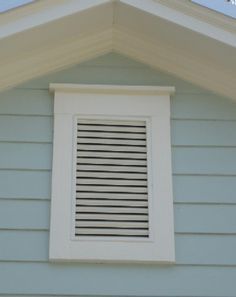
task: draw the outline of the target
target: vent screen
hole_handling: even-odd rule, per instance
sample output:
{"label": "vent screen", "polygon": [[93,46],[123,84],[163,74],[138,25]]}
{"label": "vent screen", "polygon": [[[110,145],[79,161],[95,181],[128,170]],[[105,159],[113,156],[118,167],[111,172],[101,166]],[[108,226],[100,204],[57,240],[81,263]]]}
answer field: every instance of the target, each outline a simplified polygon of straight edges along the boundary
{"label": "vent screen", "polygon": [[76,197],[75,236],[78,238],[83,236],[118,237],[149,237],[148,210],[147,177],[146,121],[100,120],[87,120],[77,119],[77,155],[76,178]]}

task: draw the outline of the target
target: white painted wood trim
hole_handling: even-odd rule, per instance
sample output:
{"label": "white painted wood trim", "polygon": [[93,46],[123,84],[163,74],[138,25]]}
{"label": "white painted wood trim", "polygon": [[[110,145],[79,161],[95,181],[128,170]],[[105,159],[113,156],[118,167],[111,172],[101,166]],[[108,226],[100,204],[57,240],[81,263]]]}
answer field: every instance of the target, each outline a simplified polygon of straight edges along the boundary
{"label": "white painted wood trim", "polygon": [[112,30],[107,30],[100,32],[94,32],[93,34],[79,38],[70,40],[66,40],[61,44],[54,47],[45,48],[35,55],[34,53],[13,61],[1,64],[0,79],[0,90],[6,89],[14,86],[18,84],[51,72],[59,71],[75,64],[78,64],[101,55],[108,53],[112,50]]}
{"label": "white painted wood trim", "polygon": [[[235,32],[231,32],[233,27],[235,27],[233,21],[230,30],[224,25],[222,26],[222,20],[218,22],[215,17],[213,22],[215,23],[211,24],[211,18],[207,19],[203,17],[199,17],[199,10],[196,14],[196,5],[189,1],[188,5],[185,1],[185,6],[181,6],[181,2],[184,0],[172,0],[167,2],[162,0],[153,0],[155,1],[147,0],[120,0],[120,2],[134,7],[147,12],[151,14],[159,17],[176,24],[192,30],[201,34],[217,40],[231,46],[236,47],[236,43]],[[214,12],[209,12],[207,16],[215,15]]]}
{"label": "white painted wood trim", "polygon": [[[58,71],[107,53],[113,51],[124,55],[147,64],[154,68],[163,70],[219,94],[235,99],[236,89],[234,69],[228,70],[229,60],[224,65],[224,53],[217,55],[214,61],[210,62],[201,54],[193,54],[161,42],[157,42],[147,36],[143,36],[139,32],[116,23],[115,18],[116,11],[120,5],[128,5],[145,13],[151,13],[154,17],[168,20],[183,28],[189,28],[203,35],[209,31],[209,37],[218,40],[218,34],[221,38],[219,42],[224,42],[226,47],[229,41],[231,46],[236,46],[235,25],[228,22],[224,27],[216,21],[213,25],[210,19],[208,24],[206,15],[202,17],[195,4],[180,0],[157,0],[153,1],[147,0],[122,0],[118,1],[102,0],[79,1],[75,0],[58,0],[55,12],[49,16],[48,8],[45,13],[47,17],[43,20],[45,25],[37,27],[40,33],[38,37],[42,36],[50,38],[47,34],[47,29],[54,24],[53,20],[57,19],[68,25],[68,30],[72,29],[69,20],[72,15],[79,16],[84,12],[94,8],[94,13],[101,13],[103,9],[111,15],[99,30],[93,18],[89,23],[92,27],[88,30],[84,29],[69,38],[62,33],[61,39],[49,45],[42,44],[42,48],[35,48],[32,43],[26,50],[19,51],[17,45],[22,34],[30,39],[34,31],[25,29],[16,22],[11,22],[4,24],[14,29],[19,30],[19,34],[10,33],[11,48],[15,48],[14,55],[10,54],[1,61],[0,84],[0,91],[10,88],[29,80],[54,71]],[[35,20],[41,15],[42,4],[37,8],[33,5],[24,8],[35,9],[35,14],[40,13]],[[4,46],[4,41],[9,42],[9,38],[3,38],[8,30],[4,30],[0,44]],[[45,0],[43,4],[52,5],[49,0]],[[33,21],[23,18],[25,23]],[[68,15],[68,22],[64,17]],[[196,29],[188,27],[194,25]],[[51,16],[52,20],[48,22]]]}
{"label": "white painted wood trim", "polygon": [[[189,81],[212,91],[231,98],[235,101],[236,86],[233,73],[228,73],[217,67],[217,64],[213,65],[206,61],[198,60],[189,53],[179,52],[163,44],[156,44],[132,31],[117,26],[112,30],[108,30],[91,35],[80,39],[66,41],[63,45],[45,49],[40,53],[29,55],[16,61],[2,63],[0,75],[0,90],[6,89],[28,80],[53,71],[60,70],[107,53],[113,50],[116,52],[125,55],[131,58],[149,65],[154,68],[161,69],[169,72]],[[188,64],[188,67],[181,67]]]}
{"label": "white painted wood trim", "polygon": [[234,33],[236,28],[236,24],[233,18],[229,17],[225,15],[206,8],[195,3],[191,2],[191,0],[153,0],[167,7],[169,7],[175,10],[179,11],[184,14],[205,22],[205,23],[210,24],[217,27],[232,33]]}
{"label": "white painted wood trim", "polygon": [[[234,41],[227,32],[233,32],[235,28],[235,22],[229,18],[222,15],[220,17],[215,13],[197,6],[189,1],[183,0],[156,0],[152,1],[148,0],[143,1],[143,0],[88,0],[84,1],[72,0],[59,0],[55,1],[51,0],[42,0],[17,9],[17,11],[10,11],[0,16],[0,22],[1,26],[0,31],[0,38],[3,38],[31,28],[39,26],[48,22],[51,22],[74,13],[79,13],[85,10],[101,5],[114,2],[127,4],[139,9],[166,19],[193,30],[193,29],[202,34],[206,34],[212,37],[217,38],[223,42],[235,45]],[[222,34],[222,30],[224,30],[224,34]],[[53,9],[53,15],[51,12]]]}
{"label": "white painted wood trim", "polygon": [[[50,248],[49,257],[51,261],[116,262],[159,263],[174,263],[175,259],[174,232],[171,157],[170,134],[170,95],[135,93],[135,97],[132,93],[98,93],[94,96],[94,90],[99,86],[88,86],[89,92],[75,92],[75,87],[73,92],[55,91],[54,108],[54,148],[52,182],[52,199],[50,233]],[[148,161],[149,182],[151,187],[151,195],[149,212],[151,236],[146,241],[142,239],[128,240],[117,239],[110,240],[106,238],[82,240],[73,240],[71,233],[73,222],[73,215],[71,209],[73,209],[73,158],[73,138],[74,116],[79,116],[83,118],[118,119],[142,120],[147,118],[150,127],[148,135],[149,147],[148,145],[150,159]],[[80,86],[76,86],[79,91]],[[86,87],[83,84],[82,89]]]}
{"label": "white painted wood trim", "polygon": [[36,27],[41,26],[49,22],[52,22],[64,17],[69,16],[76,13],[80,13],[88,9],[93,8],[97,6],[106,4],[112,2],[111,0],[88,0],[84,1],[72,0],[41,0],[18,9],[14,13],[13,11],[2,15],[3,18],[0,17],[0,39],[5,38],[23,31],[29,30]]}
{"label": "white painted wood trim", "polygon": [[99,93],[120,94],[140,94],[144,95],[145,94],[149,95],[153,94],[160,95],[173,95],[175,91],[175,87],[155,86],[132,86],[126,85],[128,86],[120,85],[96,85],[74,84],[65,84],[51,83],[48,89],[52,92],[75,93],[96,93],[101,94]]}
{"label": "white painted wood trim", "polygon": [[[157,69],[160,69],[164,71],[168,70],[168,72],[207,89],[235,100],[236,86],[234,77],[235,77],[234,73],[224,71],[217,63],[211,64],[208,60],[204,60],[183,51],[174,50],[166,44],[153,42],[141,35],[120,26],[116,26],[113,30],[113,44],[115,51],[119,53],[146,64]],[[187,65],[187,67],[183,67],[183,65]]]}

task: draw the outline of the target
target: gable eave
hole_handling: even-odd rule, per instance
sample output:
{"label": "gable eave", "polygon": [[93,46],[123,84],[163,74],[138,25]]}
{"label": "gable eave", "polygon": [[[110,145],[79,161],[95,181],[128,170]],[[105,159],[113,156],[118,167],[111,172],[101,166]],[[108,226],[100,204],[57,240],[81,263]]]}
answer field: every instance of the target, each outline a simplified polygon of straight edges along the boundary
{"label": "gable eave", "polygon": [[16,10],[10,11],[0,15],[0,40],[18,34],[22,33],[26,31],[31,30],[40,26],[50,25],[51,22],[55,22],[63,18],[71,16],[76,14],[78,15],[89,9],[95,9],[99,6],[105,5],[109,5],[113,0],[88,0],[84,1],[72,0],[59,0],[55,1],[51,0],[38,0],[26,6],[19,8]]}
{"label": "gable eave", "polygon": [[234,19],[228,17],[207,9],[195,4],[188,0],[155,0],[151,1],[133,0],[120,0],[120,3],[124,4],[162,19],[205,36],[216,40],[230,46],[236,47],[236,23]]}
{"label": "gable eave", "polygon": [[[151,1],[145,1],[147,5],[145,10],[138,6],[144,1],[104,1],[100,4],[91,0],[90,7],[42,25],[24,31],[5,38],[0,39],[0,52],[2,59],[0,77],[0,90],[10,88],[31,79],[72,66],[112,51],[117,52],[156,68],[163,70],[219,94],[235,99],[236,89],[234,78],[236,74],[234,64],[236,60],[235,50],[233,46],[192,30],[167,19],[146,11],[149,3],[160,4],[161,0]],[[183,45],[184,39],[189,41],[189,45]],[[198,48],[192,44],[196,39],[198,43]],[[205,50],[212,51],[207,55]],[[27,41],[20,46],[22,40]],[[177,4],[179,0],[172,0]],[[91,6],[92,2],[97,5]]]}

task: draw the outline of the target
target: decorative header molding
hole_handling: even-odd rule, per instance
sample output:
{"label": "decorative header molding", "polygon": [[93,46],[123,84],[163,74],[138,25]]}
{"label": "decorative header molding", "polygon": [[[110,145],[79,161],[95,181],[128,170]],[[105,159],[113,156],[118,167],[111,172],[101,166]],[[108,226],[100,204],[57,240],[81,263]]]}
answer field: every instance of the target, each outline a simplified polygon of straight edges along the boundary
{"label": "decorative header molding", "polygon": [[174,94],[175,90],[175,88],[174,87],[164,86],[132,86],[126,85],[128,86],[120,85],[96,85],[74,84],[63,84],[51,83],[49,89],[51,92],[60,91],[58,92],[72,93],[76,92],[77,93],[86,93],[109,94],[134,94],[145,95],[143,94],[152,95],[152,94],[159,95],[169,95],[167,96]]}

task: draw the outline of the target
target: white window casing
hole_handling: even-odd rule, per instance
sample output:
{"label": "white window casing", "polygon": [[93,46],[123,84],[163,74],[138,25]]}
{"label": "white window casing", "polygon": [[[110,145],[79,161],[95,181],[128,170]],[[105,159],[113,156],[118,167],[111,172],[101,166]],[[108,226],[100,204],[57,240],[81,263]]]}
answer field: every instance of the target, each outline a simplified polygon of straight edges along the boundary
{"label": "white window casing", "polygon": [[140,86],[84,85],[72,84],[50,84],[50,90],[54,92],[54,129],[52,179],[52,190],[49,257],[51,261],[121,262],[154,263],[174,263],[175,259],[173,212],[170,130],[170,96],[174,91],[174,87]]}

